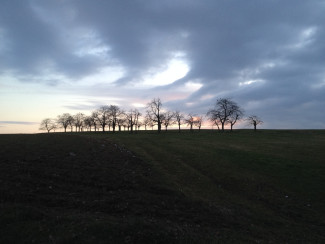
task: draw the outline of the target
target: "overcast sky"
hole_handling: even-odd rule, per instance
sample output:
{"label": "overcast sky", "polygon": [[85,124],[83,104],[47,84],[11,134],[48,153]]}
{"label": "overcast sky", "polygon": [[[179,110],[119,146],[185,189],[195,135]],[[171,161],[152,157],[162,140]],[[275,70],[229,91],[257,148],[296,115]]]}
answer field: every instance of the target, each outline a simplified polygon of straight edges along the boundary
{"label": "overcast sky", "polygon": [[179,110],[188,113],[205,114],[214,104],[217,98],[231,98],[243,107],[247,115],[256,114],[264,120],[263,128],[297,129],[310,128],[325,128],[325,1],[319,0],[264,0],[194,0],[118,0],[2,0],[0,11],[0,133],[27,132],[37,132],[38,124],[43,118],[56,116],[66,112],[72,113],[82,112],[87,114],[102,105],[116,104],[125,109],[135,107],[142,109],[153,97],[160,97],[166,109]]}

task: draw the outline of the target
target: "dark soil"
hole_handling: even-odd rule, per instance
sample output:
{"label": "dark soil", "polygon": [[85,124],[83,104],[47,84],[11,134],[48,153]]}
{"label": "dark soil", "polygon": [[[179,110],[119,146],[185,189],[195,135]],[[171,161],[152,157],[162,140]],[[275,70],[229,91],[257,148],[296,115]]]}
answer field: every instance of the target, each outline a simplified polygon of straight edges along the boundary
{"label": "dark soil", "polygon": [[0,135],[0,243],[136,243],[211,242],[218,240],[231,240],[231,233],[235,232],[239,233],[245,231],[235,218],[227,215],[217,207],[208,205],[202,202],[191,201],[178,191],[171,188],[162,181],[160,175],[148,164],[136,157],[130,152],[108,141],[84,137],[76,135],[52,134],[40,134],[36,135]]}

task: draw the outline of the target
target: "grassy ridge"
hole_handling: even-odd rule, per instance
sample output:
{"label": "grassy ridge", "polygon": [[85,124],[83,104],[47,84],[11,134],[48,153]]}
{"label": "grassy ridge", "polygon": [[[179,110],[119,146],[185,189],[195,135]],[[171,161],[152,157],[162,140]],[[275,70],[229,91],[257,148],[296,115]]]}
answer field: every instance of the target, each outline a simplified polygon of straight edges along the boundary
{"label": "grassy ridge", "polygon": [[175,131],[160,134],[150,131],[131,134],[125,132],[109,133],[68,133],[25,135],[0,135],[0,243],[108,243],[214,243],[218,242],[279,243],[320,243],[325,242],[324,228],[325,224],[324,188],[325,184],[325,153],[323,149],[325,144],[325,131],[253,131],[240,130],[233,133],[219,133],[215,131],[188,132],[184,131],[180,134]]}
{"label": "grassy ridge", "polygon": [[324,189],[325,185],[325,153],[324,149],[325,141],[325,131],[260,131],[256,133],[244,130],[231,133],[221,133],[206,131],[192,133],[186,132],[180,133],[174,132],[155,134],[142,132],[132,135],[126,133],[118,134],[110,134],[106,138],[124,145],[149,162],[161,173],[168,184],[192,199],[204,201],[219,207],[233,218],[245,225],[244,231],[252,233],[258,233],[272,240],[272,234],[283,240],[311,240],[318,241],[325,237],[321,234],[324,227],[325,211],[324,205],[325,201]]}

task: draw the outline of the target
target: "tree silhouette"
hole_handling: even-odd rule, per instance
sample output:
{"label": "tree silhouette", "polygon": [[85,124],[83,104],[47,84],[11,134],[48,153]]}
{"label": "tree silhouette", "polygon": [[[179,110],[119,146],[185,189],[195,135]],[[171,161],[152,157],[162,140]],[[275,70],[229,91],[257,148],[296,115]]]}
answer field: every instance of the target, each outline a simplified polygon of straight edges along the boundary
{"label": "tree silhouette", "polygon": [[95,131],[97,131],[98,121],[98,115],[97,111],[93,111],[91,114],[90,119],[92,122],[92,126],[93,126]]}
{"label": "tree silhouette", "polygon": [[117,125],[119,129],[119,131],[121,131],[121,127],[124,126],[127,119],[127,117],[124,111],[121,110],[118,118],[117,119]]}
{"label": "tree silhouette", "polygon": [[257,125],[264,123],[263,122],[260,118],[255,115],[252,115],[248,117],[247,120],[249,124],[254,126],[254,130],[256,133],[257,127]]}
{"label": "tree silhouette", "polygon": [[97,116],[96,118],[99,124],[102,128],[102,131],[105,132],[105,128],[108,122],[109,118],[109,107],[107,106],[101,106],[96,112],[96,116]]}
{"label": "tree silhouette", "polygon": [[195,117],[194,125],[198,127],[199,131],[200,131],[203,121],[203,116],[199,116]]}
{"label": "tree silhouette", "polygon": [[141,113],[136,109],[133,110],[134,116],[134,121],[135,129],[138,130],[139,130],[139,129],[141,125],[139,126],[140,123],[139,118],[141,115]]}
{"label": "tree silhouette", "polygon": [[130,129],[131,133],[133,133],[133,126],[135,129],[136,130],[139,119],[139,116],[141,116],[141,114],[137,109],[133,109],[127,113],[128,129]]}
{"label": "tree silhouette", "polygon": [[177,111],[174,112],[174,117],[178,125],[178,130],[180,133],[181,129],[180,127],[184,120],[184,116],[181,112],[177,110]]}
{"label": "tree silhouette", "polygon": [[[115,133],[117,125],[120,132],[122,127],[126,128],[132,132],[139,129],[143,125],[147,131],[147,126],[149,126],[153,129],[156,124],[158,128],[158,133],[160,133],[162,125],[164,125],[167,132],[168,125],[169,126],[177,123],[179,133],[181,130],[181,126],[183,123],[189,125],[192,132],[193,130],[193,126],[198,127],[199,132],[202,126],[204,116],[196,116],[191,113],[186,117],[179,111],[171,112],[162,109],[162,103],[159,97],[151,100],[146,107],[146,115],[141,118],[141,113],[136,109],[132,109],[128,112],[124,112],[118,105],[105,105],[92,112],[90,116],[86,116],[80,112],[73,116],[68,113],[65,113],[57,116],[56,124],[66,132],[68,127],[70,126],[72,131],[74,126],[76,131],[81,131],[85,128],[90,131],[94,128],[95,131],[102,129],[105,133],[105,128],[112,129]],[[239,120],[243,119],[244,111],[237,103],[227,98],[222,98],[217,100],[213,108],[208,111],[206,115],[208,120],[212,121],[214,125],[217,125],[218,129],[224,131],[226,125],[230,125],[230,129],[232,132],[234,126]],[[253,125],[256,132],[256,126],[264,122],[256,116],[252,115],[246,119],[249,123]],[[51,128],[46,126],[41,127],[46,130]]]}
{"label": "tree silhouette", "polygon": [[242,108],[238,106],[234,101],[231,108],[232,112],[231,116],[230,114],[228,121],[229,120],[231,131],[233,130],[233,127],[236,123],[237,122],[243,118],[244,114],[244,112]]}
{"label": "tree silhouette", "polygon": [[115,128],[117,124],[118,117],[120,116],[122,112],[120,108],[116,105],[110,105],[109,108],[109,112],[111,124],[112,124],[113,132],[115,132]]}
{"label": "tree silhouette", "polygon": [[161,117],[161,121],[164,126],[165,126],[165,130],[167,131],[167,127],[172,124],[173,124],[174,113],[171,112],[171,111],[167,111],[163,113],[162,113]]}
{"label": "tree silhouette", "polygon": [[162,107],[162,103],[160,99],[161,98],[154,98],[151,102],[147,104],[147,114],[151,120],[152,121],[157,124],[158,128],[158,133],[162,132],[161,131],[162,117],[161,111]]}
{"label": "tree silhouette", "polygon": [[193,130],[193,126],[195,123],[195,117],[194,115],[190,113],[190,115],[189,113],[185,120],[185,122],[189,127],[190,125],[190,129],[191,133]]}
{"label": "tree silhouette", "polygon": [[88,128],[90,132],[93,125],[93,121],[91,116],[86,116],[84,119],[84,124],[86,127],[88,131]]}
{"label": "tree silhouette", "polygon": [[237,120],[238,122],[238,118],[236,119],[235,120],[234,114],[238,113],[239,116],[239,111],[241,111],[240,107],[233,101],[227,98],[223,98],[221,99],[217,99],[217,101],[214,108],[209,110],[207,114],[208,117],[210,121],[214,122],[218,127],[219,130],[219,125],[221,125],[221,130],[224,131],[224,126],[232,121],[233,122],[232,127]]}
{"label": "tree silhouette", "polygon": [[72,124],[73,118],[69,113],[65,113],[63,114],[58,116],[57,120],[57,124],[62,128],[64,128],[64,132],[66,132],[67,127],[70,126],[71,126],[72,129]]}
{"label": "tree silhouette", "polygon": [[73,132],[74,120],[75,120],[73,116],[71,114],[68,119],[68,123],[70,127],[71,132]]}
{"label": "tree silhouette", "polygon": [[45,130],[49,133],[52,130],[56,128],[56,124],[53,119],[47,118],[46,118],[42,120],[40,126],[39,130]]}
{"label": "tree silhouette", "polygon": [[147,115],[149,114],[147,114],[144,119],[143,122],[144,127],[145,125],[145,130],[147,130],[147,126],[151,126],[153,123],[149,116]]}
{"label": "tree silhouette", "polygon": [[79,132],[82,131],[82,127],[83,129],[85,115],[82,113],[77,113],[77,114],[73,116],[74,120],[74,125],[77,133],[77,129]]}

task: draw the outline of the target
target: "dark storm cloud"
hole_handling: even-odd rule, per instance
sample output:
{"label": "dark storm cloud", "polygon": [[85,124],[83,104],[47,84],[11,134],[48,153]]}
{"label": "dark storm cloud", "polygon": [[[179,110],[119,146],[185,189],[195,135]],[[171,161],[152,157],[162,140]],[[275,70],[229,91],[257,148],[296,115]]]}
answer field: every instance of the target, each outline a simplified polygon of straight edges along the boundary
{"label": "dark storm cloud", "polygon": [[[6,1],[2,3],[0,19],[0,39],[7,43],[0,46],[0,54],[6,57],[0,64],[1,72],[8,70],[21,74],[31,76],[53,71],[73,80],[98,72],[101,68],[109,66],[121,66],[126,73],[114,83],[123,87],[131,94],[130,84],[137,85],[150,70],[160,71],[178,53],[182,53],[190,68],[186,76],[170,85],[137,92],[138,96],[143,98],[158,94],[164,97],[178,89],[182,89],[189,81],[202,84],[201,88],[185,98],[174,99],[165,104],[171,108],[181,107],[184,111],[198,113],[211,107],[217,97],[230,97],[244,106],[247,113],[255,113],[266,119],[268,127],[305,127],[320,128],[324,127],[325,115],[321,112],[324,107],[325,87],[325,34],[324,30],[325,16],[325,3],[319,0],[271,1],[254,0],[250,1],[221,0],[193,1],[189,0],[171,1],[146,1],[142,0],[124,1],[92,1],[86,0],[62,1]],[[112,87],[93,93],[103,94],[111,92]],[[312,116],[314,120],[304,120],[304,116]]]}
{"label": "dark storm cloud", "polygon": [[15,72],[20,75],[38,75],[47,72],[56,72],[63,73],[64,75],[80,77],[90,72],[94,72],[97,68],[104,65],[103,61],[92,57],[78,57],[74,52],[77,47],[77,42],[79,37],[71,37],[74,24],[70,22],[68,17],[62,12],[62,8],[49,6],[49,9],[44,9],[34,1],[5,1],[2,5],[0,12],[0,28],[3,29],[3,34],[7,44],[5,51],[6,58],[2,65],[9,70]]}

